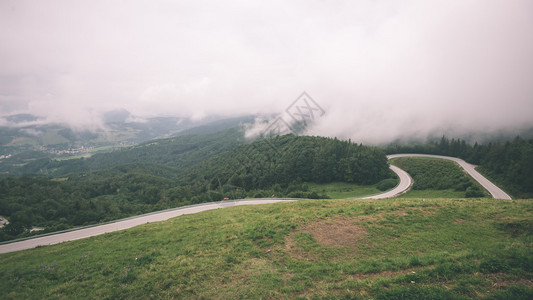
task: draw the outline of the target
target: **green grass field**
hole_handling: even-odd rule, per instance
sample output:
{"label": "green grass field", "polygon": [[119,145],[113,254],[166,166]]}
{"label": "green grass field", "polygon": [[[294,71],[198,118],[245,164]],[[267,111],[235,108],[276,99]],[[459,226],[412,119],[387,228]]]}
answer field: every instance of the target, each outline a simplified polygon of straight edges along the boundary
{"label": "green grass field", "polygon": [[490,194],[476,181],[465,172],[459,165],[454,162],[447,160],[435,158],[415,157],[403,157],[390,160],[392,164],[399,167],[408,172],[413,179],[414,183],[411,190],[401,196],[403,198],[463,198],[468,197],[472,198],[481,197],[490,197]]}
{"label": "green grass field", "polygon": [[38,142],[36,139],[27,137],[17,137],[19,138],[14,138],[11,142],[7,144],[7,146],[12,147],[18,147],[26,145],[29,145],[37,147],[38,146]]}
{"label": "green grass field", "polygon": [[88,150],[88,152],[93,153],[100,152],[104,152],[118,149],[132,147],[129,145],[109,145],[107,146],[95,147],[95,148]]}
{"label": "green grass field", "polygon": [[463,198],[464,196],[464,192],[460,191],[456,191],[452,189],[438,190],[414,190],[412,189],[407,192],[399,196],[399,198]]}
{"label": "green grass field", "polygon": [[330,198],[335,199],[350,198],[361,197],[369,195],[377,194],[382,192],[374,185],[369,185],[367,186],[347,183],[337,182],[338,183],[319,184],[313,183],[309,183],[309,191],[321,194],[327,194]]}
{"label": "green grass field", "polygon": [[358,299],[456,299],[475,298],[498,299],[531,299],[533,295],[533,204],[532,200],[454,199],[390,199],[386,200],[310,200],[259,206],[235,207],[183,216],[164,222],[144,225],[132,229],[67,243],[0,255],[0,288],[4,299],[60,298],[73,299],[167,298],[260,299],[299,298],[304,299],[343,298]]}
{"label": "green grass field", "polygon": [[45,132],[44,136],[42,136],[42,144],[45,145],[70,144],[70,141],[58,133],[60,129],[50,129]]}

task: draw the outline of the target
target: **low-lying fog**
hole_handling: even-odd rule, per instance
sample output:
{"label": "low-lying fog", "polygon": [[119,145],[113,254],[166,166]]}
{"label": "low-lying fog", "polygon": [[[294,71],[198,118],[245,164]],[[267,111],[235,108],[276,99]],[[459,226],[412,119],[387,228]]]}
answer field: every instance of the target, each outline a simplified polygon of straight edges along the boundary
{"label": "low-lying fog", "polygon": [[460,135],[466,132],[491,132],[503,129],[514,130],[533,126],[533,2],[528,0],[410,1],[318,1],[126,1],[80,1],[58,0],[44,1],[6,0],[0,3],[0,115],[28,113],[43,117],[46,122],[65,122],[76,128],[96,128],[102,125],[102,113],[124,108],[136,116],[174,115],[187,116],[199,120],[211,115],[232,116],[255,114],[286,114],[286,110],[303,91],[307,92],[325,112],[309,130],[313,134],[336,136],[366,143],[384,143],[399,139],[425,138],[429,135]]}

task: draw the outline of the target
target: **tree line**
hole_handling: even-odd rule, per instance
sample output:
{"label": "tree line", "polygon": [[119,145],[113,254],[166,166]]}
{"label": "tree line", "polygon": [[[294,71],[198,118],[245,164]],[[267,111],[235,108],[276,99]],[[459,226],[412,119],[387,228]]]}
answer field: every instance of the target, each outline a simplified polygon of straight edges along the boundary
{"label": "tree line", "polygon": [[192,168],[180,178],[183,183],[195,182],[194,190],[200,192],[209,192],[223,194],[230,190],[240,190],[246,192],[256,190],[268,189],[278,184],[283,190],[293,184],[304,182],[326,183],[331,182],[345,182],[365,185],[378,183],[383,180],[394,176],[388,168],[388,163],[384,152],[374,147],[369,147],[333,138],[285,135],[240,146],[237,151],[223,153],[207,160]]}
{"label": "tree line", "polygon": [[385,148],[386,154],[407,153],[419,153],[443,155],[457,157],[461,158],[470,163],[480,166],[479,170],[500,185],[515,198],[533,198],[533,140],[527,140],[517,137],[510,141],[504,142],[490,142],[486,144],[480,144],[476,143],[472,145],[460,139],[449,139],[443,136],[439,141],[435,141],[424,144],[414,145],[391,145]]}

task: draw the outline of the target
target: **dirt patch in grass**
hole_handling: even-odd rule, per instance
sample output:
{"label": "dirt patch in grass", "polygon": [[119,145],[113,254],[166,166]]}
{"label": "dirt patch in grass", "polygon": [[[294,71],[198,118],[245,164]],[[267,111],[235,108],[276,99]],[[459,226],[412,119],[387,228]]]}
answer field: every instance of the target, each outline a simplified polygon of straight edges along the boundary
{"label": "dirt patch in grass", "polygon": [[367,229],[357,224],[368,219],[364,217],[355,217],[353,218],[339,218],[322,220],[318,220],[307,224],[303,227],[291,233],[285,240],[286,250],[290,252],[293,256],[311,258],[308,253],[299,247],[298,247],[294,236],[299,233],[306,233],[311,235],[318,244],[328,247],[348,247],[354,250],[358,245],[359,241],[368,235]]}
{"label": "dirt patch in grass", "polygon": [[356,224],[357,218],[353,219],[346,219],[333,219],[311,223],[307,225],[300,231],[310,233],[319,244],[332,247],[343,247],[347,246],[352,247],[356,247],[358,242],[369,233],[363,228]]}

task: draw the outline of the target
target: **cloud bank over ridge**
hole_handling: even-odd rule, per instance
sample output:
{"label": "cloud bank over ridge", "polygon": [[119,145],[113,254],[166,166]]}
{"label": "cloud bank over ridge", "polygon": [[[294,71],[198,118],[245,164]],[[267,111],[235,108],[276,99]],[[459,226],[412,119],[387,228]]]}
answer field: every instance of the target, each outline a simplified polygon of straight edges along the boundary
{"label": "cloud bank over ridge", "polygon": [[76,127],[99,126],[103,112],[125,108],[135,116],[177,115],[200,119],[210,115],[230,116],[281,112],[306,90],[327,112],[312,129],[312,133],[370,143],[380,143],[400,138],[421,137],[442,132],[492,131],[503,128],[521,128],[533,125],[533,3],[527,0],[407,1],[230,1],[77,1],[55,0],[43,2],[26,0],[2,0],[0,6],[0,115],[26,112],[45,117],[49,121],[64,122]]}

